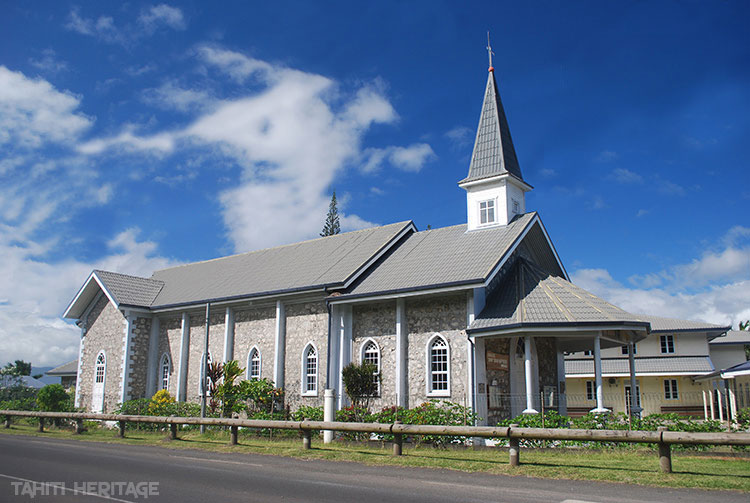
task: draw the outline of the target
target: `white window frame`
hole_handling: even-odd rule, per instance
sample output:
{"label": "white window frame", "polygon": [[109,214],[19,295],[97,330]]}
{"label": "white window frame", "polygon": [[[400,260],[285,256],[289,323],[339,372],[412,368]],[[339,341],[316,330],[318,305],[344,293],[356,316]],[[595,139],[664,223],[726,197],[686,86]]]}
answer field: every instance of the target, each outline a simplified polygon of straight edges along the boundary
{"label": "white window frame", "polygon": [[[248,353],[246,369],[246,379],[249,380],[256,379],[260,379],[262,374],[262,355],[259,348],[257,346],[253,346]],[[258,360],[258,371],[257,376],[252,373],[253,353],[257,354]]]}
{"label": "white window frame", "polygon": [[[437,332],[428,339],[426,346],[426,364],[425,368],[426,372],[426,395],[429,397],[449,397],[451,393],[451,356],[450,345],[447,338]],[[438,339],[442,340],[445,345],[446,351],[446,390],[433,390],[433,383],[432,356],[432,350],[433,346]]]}
{"label": "white window frame", "polygon": [[[107,366],[107,358],[105,350],[100,350],[97,354],[95,361],[94,375],[92,391],[91,406],[91,410],[95,412],[104,412],[106,400],[106,388]],[[99,365],[98,362],[100,357],[103,357],[103,363],[102,367],[103,369],[101,382],[98,381],[98,369]],[[101,389],[101,395],[100,402],[95,394],[99,386]],[[94,397],[97,399],[98,405],[94,403]]]}
{"label": "white window frame", "polygon": [[585,381],[585,386],[586,400],[589,401],[594,401],[596,398],[596,389],[595,382],[593,381],[589,380]]}
{"label": "white window frame", "polygon": [[[478,220],[479,225],[482,226],[490,225],[494,224],[498,221],[497,216],[497,200],[495,198],[479,201],[478,206],[479,211]],[[492,213],[492,219],[489,218],[490,214],[490,210]],[[484,215],[486,221],[482,221]],[[483,205],[485,206],[483,209]]]}
{"label": "white window frame", "polygon": [[[100,383],[105,385],[106,381],[106,364],[107,358],[105,353],[102,349],[97,355],[95,362],[94,383],[95,385]],[[100,357],[103,357],[103,362],[101,366],[102,368],[102,380],[100,381],[98,380],[99,360]]]}
{"label": "white window frame", "polygon": [[371,338],[367,338],[362,344],[360,352],[360,361],[364,363],[366,354],[367,353],[366,349],[370,344],[374,345],[377,359],[375,364],[376,368],[375,377],[377,380],[377,387],[376,396],[379,397],[381,396],[381,385],[380,378],[382,357],[382,353],[379,344],[375,340]]}
{"label": "white window frame", "polygon": [[[172,367],[171,359],[168,353],[164,352],[160,360],[159,369],[159,390],[168,390],[171,379]],[[164,382],[165,380],[164,372],[165,362],[167,367],[166,386]]]}
{"label": "white window frame", "polygon": [[679,392],[678,383],[677,379],[664,379],[664,400],[679,400]]}
{"label": "white window frame", "polygon": [[[630,410],[630,402],[629,397],[630,387],[631,387],[629,382],[624,385],[624,395],[625,399],[626,411]],[[641,397],[640,382],[636,380],[636,407],[642,407],[641,402]]]}
{"label": "white window frame", "polygon": [[675,354],[675,344],[674,337],[672,334],[660,335],[660,354]]}
{"label": "white window frame", "polygon": [[[301,361],[301,377],[300,381],[301,389],[301,396],[306,397],[314,397],[318,396],[318,384],[320,369],[320,354],[317,347],[313,342],[309,342],[303,349]],[[310,349],[315,350],[315,361],[316,363],[314,377],[314,389],[308,389],[307,382],[310,375],[307,371],[307,366],[308,354]]]}

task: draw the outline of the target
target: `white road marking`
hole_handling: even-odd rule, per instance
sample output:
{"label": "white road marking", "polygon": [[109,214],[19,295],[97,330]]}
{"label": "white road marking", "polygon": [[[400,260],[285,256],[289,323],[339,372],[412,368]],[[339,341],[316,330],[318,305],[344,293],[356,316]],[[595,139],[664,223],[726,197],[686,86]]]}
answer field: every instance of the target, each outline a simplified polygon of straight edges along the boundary
{"label": "white road marking", "polygon": [[256,467],[263,467],[264,465],[256,463],[250,463],[238,461],[234,461],[218,459],[203,458],[186,456],[172,455],[168,456],[170,457],[179,459],[194,460],[205,462],[211,462],[233,464]]}
{"label": "white road marking", "polygon": [[42,481],[38,481],[2,474],[0,474],[0,477],[25,482],[47,486],[56,491],[60,490],[64,492],[69,491],[77,495],[79,494],[122,503],[136,503],[131,500],[125,500],[103,495],[70,488]]}

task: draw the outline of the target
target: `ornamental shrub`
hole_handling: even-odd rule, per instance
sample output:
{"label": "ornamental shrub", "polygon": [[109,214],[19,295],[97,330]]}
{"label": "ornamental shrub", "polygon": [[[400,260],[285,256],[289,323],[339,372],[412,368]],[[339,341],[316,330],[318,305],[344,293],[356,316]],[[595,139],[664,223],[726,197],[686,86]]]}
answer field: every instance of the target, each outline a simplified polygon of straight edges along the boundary
{"label": "ornamental shrub", "polygon": [[169,416],[174,410],[175,400],[165,388],[156,392],[149,402],[147,409],[148,415],[159,416]]}
{"label": "ornamental shrub", "polygon": [[72,401],[70,396],[60,384],[49,384],[40,389],[36,397],[37,407],[39,411],[54,412],[67,412],[72,411]]}
{"label": "ornamental shrub", "polygon": [[736,417],[738,427],[742,430],[746,430],[750,428],[750,407],[744,408],[739,410],[737,414],[737,419]]}

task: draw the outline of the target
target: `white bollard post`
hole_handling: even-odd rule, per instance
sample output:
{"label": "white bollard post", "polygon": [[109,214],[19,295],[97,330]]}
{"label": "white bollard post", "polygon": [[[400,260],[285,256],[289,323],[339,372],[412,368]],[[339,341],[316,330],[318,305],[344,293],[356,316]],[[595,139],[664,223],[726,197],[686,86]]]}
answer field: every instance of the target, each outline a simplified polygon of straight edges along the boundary
{"label": "white bollard post", "polygon": [[[335,415],[336,392],[332,389],[326,389],[324,392],[324,421],[329,422],[334,421]],[[324,444],[328,444],[333,441],[334,433],[332,430],[324,430]]]}

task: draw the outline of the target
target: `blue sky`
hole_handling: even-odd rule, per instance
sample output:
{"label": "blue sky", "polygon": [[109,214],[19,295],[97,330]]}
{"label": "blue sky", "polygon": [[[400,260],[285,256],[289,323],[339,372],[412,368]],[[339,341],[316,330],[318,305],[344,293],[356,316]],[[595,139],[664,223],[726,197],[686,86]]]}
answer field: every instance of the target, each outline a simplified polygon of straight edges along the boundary
{"label": "blue sky", "polygon": [[729,324],[750,318],[750,182],[746,144],[750,131],[750,45],[745,25],[750,13],[747,2],[246,2],[124,3],[6,2],[0,24],[0,256],[0,360],[27,359],[38,365],[59,364],[77,356],[78,330],[59,316],[93,267],[146,276],[158,268],[315,237],[321,228],[332,189],[338,192],[345,230],[412,219],[420,229],[465,223],[465,194],[456,184],[467,172],[487,73],[486,32],[491,30],[497,78],[524,178],[536,188],[527,195],[527,209],[539,212],[569,272],[576,283],[628,310]]}

